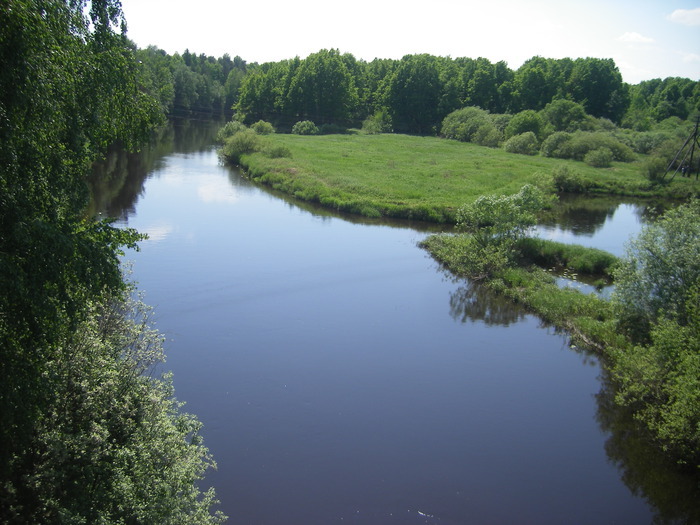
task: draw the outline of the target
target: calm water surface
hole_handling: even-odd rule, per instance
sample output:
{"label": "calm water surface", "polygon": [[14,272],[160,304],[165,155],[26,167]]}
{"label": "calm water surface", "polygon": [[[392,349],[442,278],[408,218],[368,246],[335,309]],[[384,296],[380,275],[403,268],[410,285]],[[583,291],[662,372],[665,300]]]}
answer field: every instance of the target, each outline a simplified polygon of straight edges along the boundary
{"label": "calm water surface", "polygon": [[[622,482],[620,466],[605,453],[610,436],[600,426],[600,370],[595,359],[570,350],[567,339],[541,324],[538,319],[445,274],[416,244],[428,234],[404,225],[358,224],[299,208],[250,184],[235,171],[220,165],[207,132],[194,128],[170,130],[170,148],[150,151],[150,160],[129,160],[124,189],[97,206],[150,236],[139,253],[130,253],[135,279],[156,311],[157,327],[167,335],[167,368],[173,370],[177,395],[204,424],[204,437],[219,466],[206,480],[214,485],[231,524],[404,523],[553,524],[650,523],[654,510]],[[624,206],[613,215],[623,214],[632,232],[640,227]],[[560,238],[572,231],[550,226],[547,235]]]}

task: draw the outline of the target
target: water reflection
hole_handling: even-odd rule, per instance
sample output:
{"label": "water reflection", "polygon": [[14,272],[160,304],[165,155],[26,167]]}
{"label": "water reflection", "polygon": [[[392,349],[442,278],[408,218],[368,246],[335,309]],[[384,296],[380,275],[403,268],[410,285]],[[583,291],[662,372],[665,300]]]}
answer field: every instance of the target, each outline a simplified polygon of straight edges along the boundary
{"label": "water reflection", "polygon": [[523,308],[501,295],[496,294],[480,283],[468,282],[450,294],[450,313],[453,319],[462,323],[469,321],[473,322],[482,321],[488,325],[508,326],[524,319],[527,314]]}
{"label": "water reflection", "polygon": [[655,511],[654,523],[695,524],[700,523],[700,483],[692,466],[685,471],[672,462],[662,457],[652,445],[653,439],[633,418],[629,410],[616,404],[614,400],[615,392],[608,374],[604,370],[601,379],[601,391],[596,395],[597,407],[596,418],[602,430],[610,435],[605,444],[606,453],[609,459],[619,470],[623,481],[633,494],[643,497]]}
{"label": "water reflection", "polygon": [[174,152],[181,154],[190,154],[211,148],[220,123],[215,121],[201,121],[185,119],[176,119],[170,121],[164,126],[153,132],[152,140],[137,153],[130,153],[117,146],[110,148],[104,159],[95,163],[88,179],[91,197],[87,212],[91,216],[109,217],[124,220],[135,213],[136,205],[143,192],[144,184],[147,178],[163,168],[163,159]]}

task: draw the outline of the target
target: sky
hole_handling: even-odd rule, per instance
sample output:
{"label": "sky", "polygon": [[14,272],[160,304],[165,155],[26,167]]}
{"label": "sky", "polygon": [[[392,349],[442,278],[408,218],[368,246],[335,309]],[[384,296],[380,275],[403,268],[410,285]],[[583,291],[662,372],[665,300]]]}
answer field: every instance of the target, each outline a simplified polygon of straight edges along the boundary
{"label": "sky", "polygon": [[408,54],[426,53],[439,56],[485,58],[493,62],[504,60],[513,71],[530,57],[561,58],[613,58],[625,82],[636,84],[644,80],[677,76],[700,80],[700,0],[428,0],[355,0],[341,3],[329,0],[121,0],[128,27],[128,36],[140,47],[155,46],[171,54],[186,51],[218,57],[226,53],[233,57],[237,55],[249,63],[261,63],[307,56],[320,50],[333,48],[368,61],[378,58],[400,58]]}

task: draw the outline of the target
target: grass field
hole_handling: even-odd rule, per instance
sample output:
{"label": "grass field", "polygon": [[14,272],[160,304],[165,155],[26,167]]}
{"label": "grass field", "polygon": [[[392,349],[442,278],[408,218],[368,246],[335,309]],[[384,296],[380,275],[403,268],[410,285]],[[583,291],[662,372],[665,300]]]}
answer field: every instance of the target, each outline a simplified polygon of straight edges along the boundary
{"label": "grass field", "polygon": [[[686,179],[677,179],[671,186],[652,186],[642,173],[641,162],[616,163],[610,168],[598,169],[577,161],[518,155],[495,149],[433,137],[423,137],[391,134],[377,135],[356,134],[309,136],[275,134],[259,138],[263,143],[262,151],[241,156],[240,163],[250,177],[287,194],[337,210],[373,217],[391,217],[417,219],[438,222],[453,222],[456,209],[483,194],[515,194],[526,182],[554,190],[553,173],[566,165],[571,176],[589,192],[639,196],[661,195],[682,197],[697,191],[698,184]],[[291,157],[277,157],[264,152],[286,147]]]}

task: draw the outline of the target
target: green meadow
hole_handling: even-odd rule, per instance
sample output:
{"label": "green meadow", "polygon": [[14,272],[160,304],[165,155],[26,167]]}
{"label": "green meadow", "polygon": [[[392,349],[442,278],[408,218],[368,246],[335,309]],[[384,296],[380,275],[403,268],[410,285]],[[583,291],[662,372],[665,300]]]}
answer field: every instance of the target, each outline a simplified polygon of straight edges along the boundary
{"label": "green meadow", "polygon": [[518,192],[524,184],[531,183],[551,192],[571,189],[593,194],[613,194],[635,196],[686,197],[697,190],[694,181],[678,178],[668,185],[654,185],[644,176],[641,160],[629,163],[615,163],[609,168],[594,168],[580,161],[514,154],[503,150],[439,138],[391,134],[368,135],[359,133],[311,136],[276,134],[261,136],[255,152],[241,155],[239,162],[250,178],[302,200],[318,203],[331,209],[373,217],[392,217],[452,223],[458,208],[484,194],[508,195]]}

